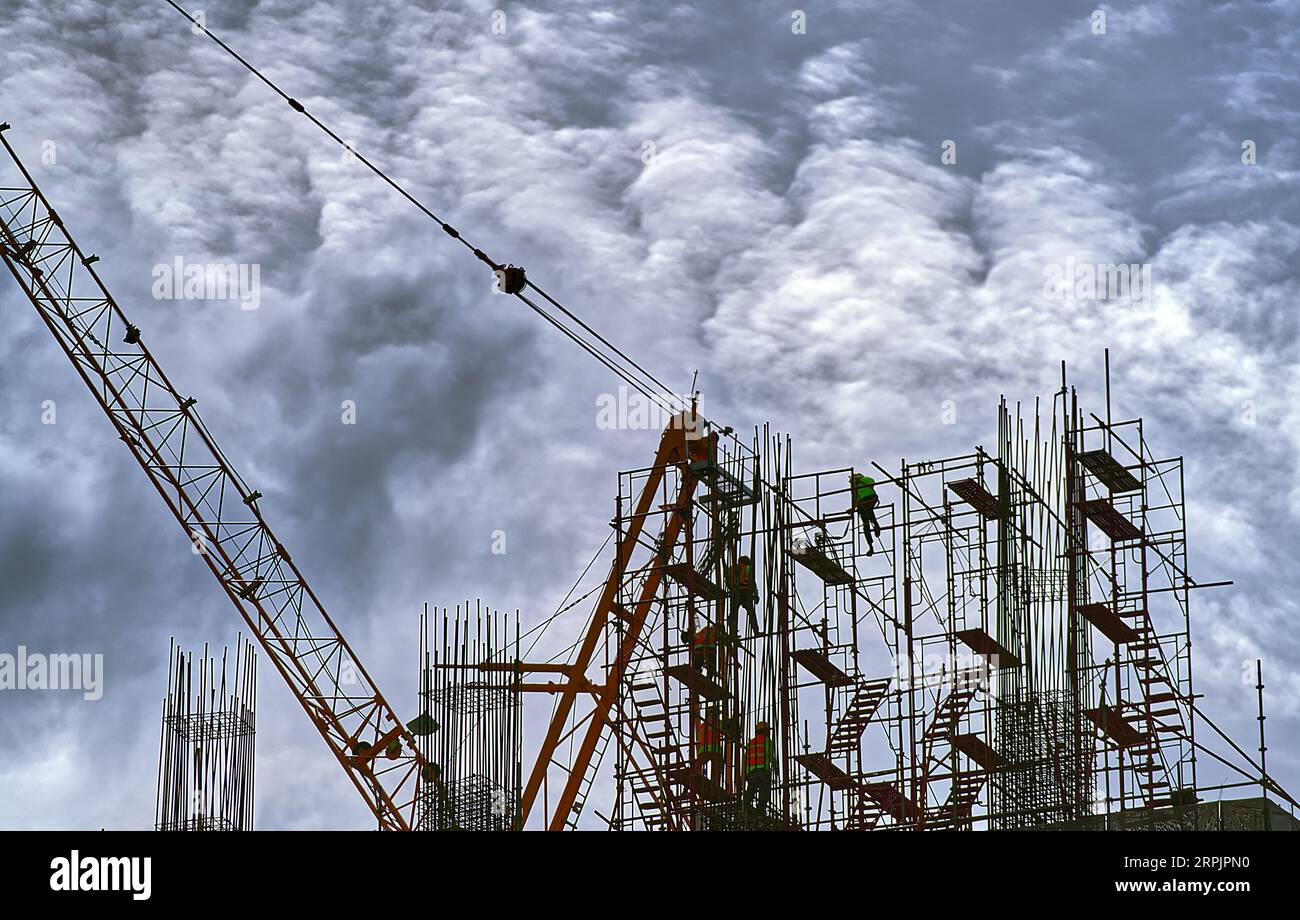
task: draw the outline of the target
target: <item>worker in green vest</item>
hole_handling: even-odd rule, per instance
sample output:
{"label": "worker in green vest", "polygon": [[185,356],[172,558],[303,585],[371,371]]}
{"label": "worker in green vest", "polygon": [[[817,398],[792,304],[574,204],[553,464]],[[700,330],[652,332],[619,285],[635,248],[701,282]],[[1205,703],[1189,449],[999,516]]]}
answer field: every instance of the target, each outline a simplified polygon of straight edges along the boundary
{"label": "worker in green vest", "polygon": [[874,479],[859,473],[850,475],[850,481],[854,507],[862,522],[864,536],[867,544],[867,556],[872,555],[874,551],[873,536],[881,535],[881,528],[875,516],[875,509],[879,501],[874,486]]}
{"label": "worker in green vest", "polygon": [[745,753],[745,780],[744,805],[766,813],[771,797],[771,792],[775,770],[775,743],[771,735],[768,723],[760,720],[756,725],[754,737],[747,743]]}
{"label": "worker in green vest", "polygon": [[752,634],[758,634],[760,630],[756,615],[757,592],[754,565],[751,558],[747,555],[741,555],[735,565],[730,568],[728,587],[731,597],[730,629],[733,635],[739,635],[738,624],[739,612],[742,608],[746,610]]}

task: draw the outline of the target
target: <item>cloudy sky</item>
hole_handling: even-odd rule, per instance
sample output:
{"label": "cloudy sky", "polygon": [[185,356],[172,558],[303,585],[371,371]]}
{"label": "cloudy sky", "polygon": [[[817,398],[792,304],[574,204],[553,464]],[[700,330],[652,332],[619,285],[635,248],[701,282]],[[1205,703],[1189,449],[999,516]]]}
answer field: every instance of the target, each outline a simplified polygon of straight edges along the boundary
{"label": "cloudy sky", "polygon": [[[706,413],[744,431],[766,420],[794,437],[803,469],[962,453],[995,440],[997,399],[1051,394],[1064,359],[1089,406],[1101,411],[1102,349],[1111,348],[1116,415],[1143,415],[1157,450],[1186,458],[1194,576],[1237,585],[1201,593],[1193,613],[1202,707],[1254,749],[1254,693],[1239,680],[1243,662],[1263,657],[1270,712],[1270,768],[1294,793],[1300,785],[1299,567],[1300,451],[1300,104],[1298,0],[1155,0],[1107,5],[1104,34],[1096,34],[1093,1],[808,0],[801,34],[791,5],[766,2],[671,3],[193,0],[212,29],[495,257],[525,265],[534,279],[683,393],[698,368]],[[618,470],[648,463],[657,434],[597,428],[597,401],[619,382],[512,299],[491,296],[485,269],[157,0],[0,0],[0,121],[84,249],[100,254],[102,275],[176,383],[199,398],[205,420],[245,479],[267,496],[260,506],[390,698],[413,701],[419,607],[477,597],[537,620],[554,609],[605,537]],[[0,692],[0,827],[149,827],[169,636],[189,646],[233,641],[238,620],[14,283],[0,287],[0,648],[105,654],[105,697]],[[369,827],[362,803],[265,662],[259,710],[258,825],[264,828]],[[258,265],[261,303],[154,298],[154,268],[176,260]],[[1150,264],[1154,287],[1143,301],[1046,297],[1044,268],[1065,262]],[[340,424],[343,401],[356,402],[357,425]],[[492,554],[493,532],[505,531],[508,552]]]}

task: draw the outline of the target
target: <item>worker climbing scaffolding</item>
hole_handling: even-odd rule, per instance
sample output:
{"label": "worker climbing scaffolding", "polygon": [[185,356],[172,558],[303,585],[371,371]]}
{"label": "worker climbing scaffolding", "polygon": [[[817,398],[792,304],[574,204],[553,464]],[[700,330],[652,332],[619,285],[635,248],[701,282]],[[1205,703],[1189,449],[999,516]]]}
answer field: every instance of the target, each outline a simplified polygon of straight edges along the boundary
{"label": "worker climbing scaffolding", "polygon": [[874,554],[873,530],[876,537],[880,536],[881,528],[875,516],[875,509],[880,499],[876,493],[874,479],[863,474],[854,473],[850,477],[850,485],[853,498],[853,507],[862,522],[863,534],[867,544],[867,556]]}
{"label": "worker climbing scaffolding", "polygon": [[692,664],[697,671],[716,676],[719,672],[719,660],[718,655],[721,636],[718,627],[713,624],[708,624],[696,631],[691,640],[692,648]]}
{"label": "worker climbing scaffolding", "polygon": [[741,555],[738,560],[729,570],[728,589],[731,598],[730,617],[730,627],[733,634],[739,634],[739,612],[742,608],[747,611],[751,634],[759,634],[760,628],[756,615],[757,591],[753,561],[749,555]]}
{"label": "worker climbing scaffolding", "polygon": [[766,812],[770,802],[773,782],[775,774],[775,743],[770,733],[770,728],[767,722],[759,721],[755,728],[755,734],[747,743],[745,753],[745,780],[744,801],[745,807],[754,808],[761,812]]}
{"label": "worker climbing scaffolding", "polygon": [[724,754],[722,742],[722,724],[719,708],[715,705],[710,705],[701,716],[697,716],[695,726],[697,752],[693,762],[695,771],[716,781],[720,776],[721,769],[724,762]]}

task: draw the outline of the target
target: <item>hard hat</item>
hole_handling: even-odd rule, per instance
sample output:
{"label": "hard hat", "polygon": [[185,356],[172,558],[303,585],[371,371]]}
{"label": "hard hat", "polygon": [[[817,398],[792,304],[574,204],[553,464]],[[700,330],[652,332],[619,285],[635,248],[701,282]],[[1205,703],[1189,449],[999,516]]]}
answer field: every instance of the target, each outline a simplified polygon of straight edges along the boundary
{"label": "hard hat", "polygon": [[758,721],[755,727],[756,731],[766,731],[770,728],[769,724],[765,721]]}

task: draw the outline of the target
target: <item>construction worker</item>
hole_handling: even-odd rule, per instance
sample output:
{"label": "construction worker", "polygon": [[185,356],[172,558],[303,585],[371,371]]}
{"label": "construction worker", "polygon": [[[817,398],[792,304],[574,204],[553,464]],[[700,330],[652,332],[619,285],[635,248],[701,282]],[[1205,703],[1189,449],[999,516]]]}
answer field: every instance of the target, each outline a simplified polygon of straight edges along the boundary
{"label": "construction worker", "polygon": [[692,638],[692,664],[697,671],[710,673],[714,675],[718,674],[718,651],[719,637],[717,627],[712,624],[708,624],[696,632]]}
{"label": "construction worker", "polygon": [[775,743],[771,736],[768,722],[760,721],[756,724],[754,737],[747,743],[745,754],[745,780],[744,803],[747,807],[755,808],[765,813],[771,800],[771,791],[775,769]]}
{"label": "construction worker", "polygon": [[851,474],[850,482],[854,508],[857,512],[862,523],[864,536],[867,543],[867,556],[872,555],[874,551],[873,536],[881,535],[881,528],[875,516],[875,509],[879,500],[874,487],[874,479],[862,474]]}
{"label": "construction worker", "polygon": [[760,632],[756,614],[757,591],[753,560],[747,555],[741,555],[730,571],[729,588],[731,595],[731,608],[730,623],[733,633],[738,633],[738,620],[740,608],[747,611],[752,635]]}
{"label": "construction worker", "polygon": [[691,432],[687,432],[687,446],[689,462],[711,466],[716,463],[718,439],[718,432],[711,431],[707,434],[692,436]]}
{"label": "construction worker", "polygon": [[702,717],[697,716],[695,727],[697,753],[692,766],[700,773],[716,780],[719,769],[723,761],[723,755],[720,714],[717,705],[710,705]]}

